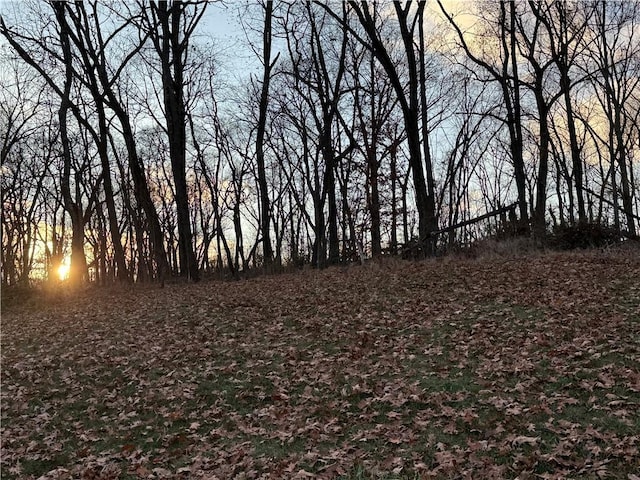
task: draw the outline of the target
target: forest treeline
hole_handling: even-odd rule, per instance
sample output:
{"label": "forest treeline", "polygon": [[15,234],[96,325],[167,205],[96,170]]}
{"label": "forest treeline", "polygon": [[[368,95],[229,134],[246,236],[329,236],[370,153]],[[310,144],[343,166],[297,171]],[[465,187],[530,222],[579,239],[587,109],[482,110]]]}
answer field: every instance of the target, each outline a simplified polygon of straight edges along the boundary
{"label": "forest treeline", "polygon": [[[177,275],[194,281],[212,270],[236,275],[247,268],[309,263],[318,267],[371,257],[398,254],[404,245],[415,244],[424,255],[504,230],[541,239],[556,226],[606,224],[628,236],[637,236],[639,226],[640,102],[640,3],[631,1],[514,1],[304,2],[266,1],[227,6],[199,1],[36,1],[4,2],[0,19],[0,152],[2,164],[2,282],[6,285],[28,282],[30,278],[57,278],[60,264],[70,260],[70,281],[152,281]],[[220,53],[227,47],[211,40],[207,17],[222,13],[242,15],[243,39],[230,54],[242,59],[247,71],[225,76]],[[485,214],[487,222],[467,222]]]}

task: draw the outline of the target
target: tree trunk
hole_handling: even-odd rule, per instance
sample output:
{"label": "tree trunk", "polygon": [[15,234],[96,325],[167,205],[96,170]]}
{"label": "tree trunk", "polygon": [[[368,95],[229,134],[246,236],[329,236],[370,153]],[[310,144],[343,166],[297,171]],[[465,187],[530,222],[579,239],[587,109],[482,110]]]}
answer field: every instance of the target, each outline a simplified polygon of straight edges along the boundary
{"label": "tree trunk", "polygon": [[549,107],[544,99],[542,85],[543,78],[541,72],[537,77],[535,91],[536,102],[539,114],[539,135],[540,139],[538,175],[536,189],[535,220],[535,232],[539,239],[545,238],[546,230],[545,216],[546,212],[547,188],[549,157],[549,147],[550,137],[548,123],[548,115]]}
{"label": "tree trunk", "polygon": [[262,233],[263,259],[265,268],[269,266],[273,260],[273,254],[270,236],[270,206],[266,173],[264,153],[264,141],[267,118],[267,112],[271,71],[277,58],[271,63],[272,23],[273,1],[267,0],[265,7],[265,13],[263,35],[263,75],[259,107],[259,114],[256,137],[256,157],[257,165],[258,183],[260,194],[260,222]]}
{"label": "tree trunk", "polygon": [[184,98],[184,56],[189,46],[188,36],[181,38],[182,15],[186,7],[180,0],[174,0],[169,8],[167,0],[151,4],[153,11],[158,15],[158,33],[152,37],[161,62],[164,107],[175,193],[175,198],[177,214],[180,274],[195,282],[199,281],[199,272],[193,244],[193,239],[189,209],[189,198],[186,177],[186,118]]}
{"label": "tree trunk", "polygon": [[[419,96],[420,84],[418,63],[414,49],[413,28],[409,29],[408,20],[409,5],[402,9],[400,2],[395,1],[394,6],[399,19],[400,28],[407,58],[409,77],[409,99],[401,102],[403,109],[409,152],[409,159],[413,177],[418,214],[419,234],[421,241],[426,241],[434,226],[435,214],[433,198],[429,199],[429,192],[423,169],[425,168],[422,156],[422,147],[420,139],[420,111]],[[425,1],[418,1],[418,19],[425,6]],[[401,95],[400,91],[396,92]]]}
{"label": "tree trunk", "polygon": [[391,164],[392,199],[391,212],[392,217],[391,220],[391,238],[390,251],[391,255],[396,255],[398,251],[397,222],[397,218],[398,206],[396,189],[397,177],[397,144],[394,139],[394,143],[390,146]]}
{"label": "tree trunk", "polygon": [[71,106],[70,97],[73,79],[72,58],[71,47],[69,39],[69,28],[65,14],[65,2],[52,2],[60,30],[60,38],[65,64],[65,81],[58,114],[60,136],[63,152],[63,169],[61,181],[61,189],[64,206],[70,216],[72,224],[72,247],[69,280],[75,284],[85,283],[86,278],[86,257],[84,251],[84,225],[81,205],[77,205],[71,196],[70,181],[72,157],[68,134],[67,114]]}
{"label": "tree trunk", "polygon": [[[509,2],[510,10],[509,34],[510,46],[510,55],[513,79],[513,104],[508,88],[508,79],[506,75],[506,66],[508,62],[509,56],[505,54],[505,70],[502,82],[504,99],[507,106],[509,131],[510,135],[512,155],[516,185],[518,193],[518,200],[521,226],[523,230],[528,230],[528,219],[525,169],[523,155],[523,144],[519,77],[518,72],[518,61],[516,43],[516,5],[515,1]],[[501,9],[503,18],[507,17],[504,12],[505,2],[501,0]],[[506,54],[506,41],[503,39]]]}
{"label": "tree trunk", "polygon": [[376,89],[373,88],[375,80],[375,56],[371,52],[369,65],[370,69],[371,89],[370,107],[371,123],[371,136],[370,143],[366,150],[367,168],[367,175],[369,190],[367,197],[368,203],[368,207],[371,217],[371,253],[374,258],[378,257],[382,254],[381,243],[381,229],[380,206],[379,181],[378,183],[379,165],[377,154],[377,146],[380,127],[376,110]]}

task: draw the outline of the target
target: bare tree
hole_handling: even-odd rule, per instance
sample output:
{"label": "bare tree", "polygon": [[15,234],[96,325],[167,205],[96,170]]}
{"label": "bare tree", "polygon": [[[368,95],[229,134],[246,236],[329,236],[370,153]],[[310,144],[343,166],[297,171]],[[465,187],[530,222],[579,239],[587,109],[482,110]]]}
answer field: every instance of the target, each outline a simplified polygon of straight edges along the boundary
{"label": "bare tree", "polygon": [[516,9],[516,2],[500,0],[497,19],[499,36],[498,41],[500,46],[499,57],[495,63],[478,53],[474,52],[463,31],[451,13],[446,10],[442,3],[438,0],[438,5],[456,34],[461,48],[472,62],[483,69],[490,77],[500,85],[506,116],[504,120],[509,132],[510,140],[510,148],[518,196],[518,201],[521,224],[523,228],[527,225],[529,217],[527,207],[527,184],[523,154],[522,114],[516,29],[517,14]]}
{"label": "bare tree", "polygon": [[578,212],[578,221],[583,223],[587,221],[583,188],[584,184],[581,154],[576,127],[573,103],[571,93],[573,86],[570,71],[575,62],[592,14],[594,10],[590,8],[582,8],[577,5],[568,4],[561,2],[540,2],[528,1],[529,5],[536,18],[540,20],[546,29],[551,51],[551,55],[560,75],[560,86],[563,97],[566,114],[567,127],[569,136],[574,183],[576,191]]}
{"label": "bare tree", "polygon": [[183,2],[179,0],[151,2],[147,4],[140,4],[145,20],[144,24],[160,61],[164,109],[172,169],[178,220],[180,263],[180,274],[194,281],[199,281],[199,271],[193,241],[186,174],[187,114],[185,110],[185,68],[189,58],[189,49],[191,38],[206,8],[207,2]]}
{"label": "bare tree", "polygon": [[[608,125],[608,136],[606,144],[609,155],[610,168],[609,173],[614,207],[613,212],[616,227],[620,226],[620,209],[624,214],[628,231],[631,236],[636,236],[636,219],[633,208],[634,186],[632,181],[633,171],[630,156],[638,119],[638,109],[633,107],[633,99],[640,87],[640,49],[637,42],[638,29],[640,25],[640,6],[636,3],[605,2],[596,3],[594,19],[595,28],[593,44],[595,48],[592,57],[597,67],[597,73],[591,77],[596,90],[596,95],[605,113]],[[622,209],[618,204],[620,196],[622,201]]]}
{"label": "bare tree", "polygon": [[271,58],[272,42],[272,30],[273,0],[266,0],[264,6],[263,48],[262,53],[263,74],[260,91],[259,112],[256,134],[256,153],[258,184],[260,192],[260,214],[263,251],[263,260],[266,268],[273,260],[273,253],[270,235],[270,221],[271,215],[264,154],[265,134],[267,122],[267,111],[269,99],[269,87],[273,69],[278,59],[279,54],[273,59]]}
{"label": "bare tree", "polygon": [[[412,2],[405,2],[404,6],[398,1],[393,2],[404,50],[407,72],[401,72],[393,61],[390,53],[377,28],[378,20],[367,2],[350,1],[349,4],[359,21],[366,34],[366,39],[361,37],[347,22],[342,22],[343,27],[347,30],[374,54],[384,69],[395,91],[403,113],[403,118],[409,152],[409,158],[415,191],[415,197],[418,214],[420,239],[424,242],[428,239],[430,232],[435,231],[437,227],[432,167],[424,156],[424,144],[421,138],[422,128],[421,117],[427,113],[421,111],[420,93],[421,89],[421,64],[419,58],[424,52],[416,48],[414,40],[417,26],[421,22],[426,2],[418,1],[414,10]],[[402,79],[403,73],[407,74],[407,90]],[[425,180],[425,170],[429,171]]]}

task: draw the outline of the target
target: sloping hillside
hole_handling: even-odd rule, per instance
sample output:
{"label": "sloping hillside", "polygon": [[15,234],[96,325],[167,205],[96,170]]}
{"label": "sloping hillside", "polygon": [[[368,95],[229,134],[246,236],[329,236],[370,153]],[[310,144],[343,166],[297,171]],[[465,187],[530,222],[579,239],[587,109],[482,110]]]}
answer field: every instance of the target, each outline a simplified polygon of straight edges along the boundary
{"label": "sloping hillside", "polygon": [[360,478],[639,478],[640,462],[640,258],[631,251],[531,255],[515,259],[399,261],[226,282],[103,290],[36,298],[2,311],[2,478]]}

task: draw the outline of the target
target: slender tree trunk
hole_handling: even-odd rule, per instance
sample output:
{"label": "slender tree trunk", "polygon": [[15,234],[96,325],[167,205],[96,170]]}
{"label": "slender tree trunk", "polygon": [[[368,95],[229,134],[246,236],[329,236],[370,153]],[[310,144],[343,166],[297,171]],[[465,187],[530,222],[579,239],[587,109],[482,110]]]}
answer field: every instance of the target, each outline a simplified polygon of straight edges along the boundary
{"label": "slender tree trunk", "polygon": [[[421,123],[423,152],[426,174],[427,197],[426,200],[426,219],[428,231],[431,232],[437,230],[437,221],[435,203],[435,184],[433,174],[433,169],[429,139],[428,118],[428,108],[426,96],[427,86],[425,57],[427,53],[425,46],[424,31],[424,8],[419,8],[418,13],[419,45],[418,57],[419,59],[419,82],[421,113]],[[434,254],[436,246],[436,238],[430,238],[425,246],[428,254]]]}
{"label": "slender tree trunk", "polygon": [[[520,84],[519,84],[516,30],[516,4],[514,0],[509,2],[509,12],[510,18],[509,25],[510,55],[513,79],[513,103],[511,104],[511,96],[508,90],[508,79],[505,77],[502,82],[503,86],[503,95],[507,105],[508,119],[508,123],[511,140],[511,147],[518,198],[521,227],[528,231],[528,217],[526,194],[526,178],[523,155],[523,141],[521,117]],[[505,1],[501,0],[501,9],[504,13]],[[508,60],[505,58],[505,65]],[[503,12],[503,18],[506,16]]]}
{"label": "slender tree trunk", "polygon": [[106,285],[107,280],[113,281],[113,275],[108,272],[107,263],[107,242],[106,219],[100,202],[96,202],[96,210],[98,225],[98,240],[97,242],[98,250],[96,258],[96,272],[98,272],[96,280],[100,285]]}
{"label": "slender tree trunk", "polygon": [[134,194],[137,201],[145,213],[146,218],[157,270],[156,275],[163,286],[168,269],[166,253],[164,246],[164,236],[161,229],[158,215],[150,194],[146,177],[136,149],[135,141],[128,114],[117,104],[112,102],[111,107],[121,123],[123,137],[128,154],[129,166],[134,185]]}
{"label": "slender tree trunk", "polygon": [[[419,234],[421,242],[426,241],[433,228],[435,216],[433,199],[429,199],[429,189],[425,179],[421,140],[420,136],[421,130],[419,93],[420,87],[418,61],[414,50],[413,29],[409,29],[408,20],[409,4],[403,9],[399,1],[395,1],[394,4],[399,20],[402,38],[406,51],[409,76],[409,94],[408,102],[400,102],[403,107],[409,153],[410,165],[413,177],[416,199],[416,205],[418,212]],[[425,6],[425,1],[418,1],[418,19]]]}
{"label": "slender tree trunk", "polygon": [[267,118],[267,112],[271,71],[275,62],[271,63],[272,24],[273,0],[266,0],[263,36],[263,61],[264,65],[259,107],[259,114],[256,137],[256,157],[257,165],[258,183],[260,194],[260,221],[262,233],[263,258],[264,266],[267,267],[273,262],[273,254],[270,236],[270,205],[266,175],[264,151],[264,141]]}
{"label": "slender tree trunk", "polygon": [[631,236],[635,238],[636,232],[635,225],[635,221],[633,213],[633,201],[632,197],[629,177],[629,173],[626,160],[626,150],[623,136],[622,119],[621,121],[622,114],[620,106],[616,104],[614,107],[615,112],[614,123],[614,128],[616,140],[616,156],[620,171],[620,183],[622,198],[622,202],[627,223],[627,229]]}
{"label": "slender tree trunk", "polygon": [[565,106],[567,113],[567,123],[569,134],[571,154],[573,170],[574,183],[576,191],[576,195],[578,211],[578,222],[583,223],[587,222],[583,189],[583,174],[582,161],[580,157],[580,146],[579,148],[570,89],[570,80],[568,76],[568,69],[563,68],[561,75],[561,87],[564,91],[564,95]]}
{"label": "slender tree trunk", "polygon": [[381,227],[380,204],[380,198],[378,180],[378,165],[377,156],[375,150],[375,143],[372,143],[371,150],[374,150],[370,154],[371,157],[368,162],[368,171],[370,191],[369,198],[369,210],[371,217],[371,227],[372,257],[378,257],[382,254],[381,241]]}
{"label": "slender tree trunk", "polygon": [[381,231],[380,200],[378,176],[379,170],[379,164],[377,156],[377,150],[378,136],[380,127],[376,110],[376,89],[372,87],[375,83],[375,56],[371,52],[369,65],[370,69],[369,73],[372,85],[370,102],[371,128],[371,139],[366,151],[367,155],[367,173],[369,189],[368,200],[368,205],[371,218],[371,253],[374,258],[381,256]]}
{"label": "slender tree trunk", "polygon": [[323,203],[317,195],[314,195],[314,230],[315,236],[313,244],[312,261],[313,266],[321,269],[326,267],[327,262],[326,251],[326,236],[325,219],[323,209]]}
{"label": "slender tree trunk", "polygon": [[338,234],[338,213],[336,199],[335,176],[335,157],[331,143],[331,132],[330,128],[327,135],[323,141],[324,145],[323,147],[325,162],[324,193],[327,198],[328,208],[328,245],[329,249],[328,264],[333,265],[340,263],[339,237]]}
{"label": "slender tree trunk", "polygon": [[391,255],[396,255],[398,250],[397,223],[397,219],[398,207],[396,186],[397,182],[397,145],[394,139],[394,142],[391,147],[390,153],[391,159],[391,167],[392,196],[391,215],[392,215],[391,222],[391,243],[390,247],[391,251]]}
{"label": "slender tree trunk", "polygon": [[540,139],[538,175],[536,189],[535,220],[535,233],[540,238],[544,238],[546,231],[545,217],[546,213],[547,187],[549,159],[549,145],[550,137],[548,123],[548,114],[549,108],[543,96],[542,83],[542,75],[537,76],[535,91],[536,101],[539,114],[539,135]]}
{"label": "slender tree trunk", "polygon": [[108,155],[108,145],[106,119],[102,97],[95,94],[94,98],[96,105],[98,115],[99,129],[99,141],[97,145],[102,168],[103,178],[103,184],[108,217],[109,230],[114,252],[114,259],[116,263],[117,269],[116,275],[119,280],[126,282],[130,281],[130,277],[127,265],[118,224],[118,216],[115,204],[115,199],[111,176],[111,170]]}

